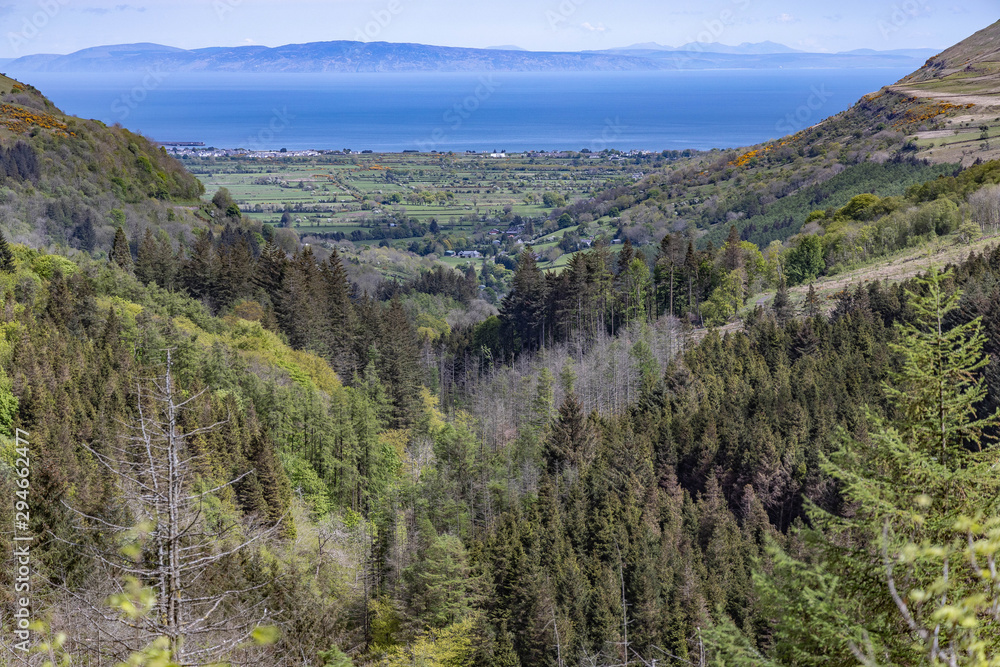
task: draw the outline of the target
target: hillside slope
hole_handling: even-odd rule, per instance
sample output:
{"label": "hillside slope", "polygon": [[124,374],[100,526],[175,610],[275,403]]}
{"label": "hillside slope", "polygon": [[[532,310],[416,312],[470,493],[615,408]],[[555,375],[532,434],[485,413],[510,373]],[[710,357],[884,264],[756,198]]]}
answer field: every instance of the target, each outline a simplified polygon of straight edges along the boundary
{"label": "hillside slope", "polygon": [[913,90],[969,95],[1000,95],[1000,20],[928,60],[924,67],[901,80],[898,85]]}
{"label": "hillside slope", "polygon": [[0,190],[0,227],[9,238],[37,247],[59,246],[86,251],[109,250],[115,227],[124,223],[133,236],[148,224],[164,229],[178,241],[182,231],[198,223],[189,210],[178,204],[192,205],[204,192],[203,185],[180,164],[147,139],[122,128],[110,128],[97,121],[85,120],[64,114],[35,88],[0,74]]}

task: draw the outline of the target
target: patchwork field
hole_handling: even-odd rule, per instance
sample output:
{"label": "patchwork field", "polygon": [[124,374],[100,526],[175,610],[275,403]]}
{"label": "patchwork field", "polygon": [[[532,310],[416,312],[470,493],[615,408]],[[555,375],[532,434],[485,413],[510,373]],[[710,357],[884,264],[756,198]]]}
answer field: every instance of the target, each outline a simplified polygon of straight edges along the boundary
{"label": "patchwork field", "polygon": [[[539,153],[494,157],[483,154],[400,153],[392,154],[327,154],[311,157],[265,158],[246,156],[209,157],[181,156],[185,166],[205,184],[207,200],[220,188],[226,188],[245,214],[276,227],[292,227],[304,238],[310,235],[351,241],[360,247],[384,245],[425,255],[434,254],[440,261],[454,267],[466,266],[471,260],[451,254],[472,249],[486,256],[516,252],[519,240],[533,245],[544,269],[561,270],[573,252],[588,246],[558,247],[568,233],[589,241],[605,234],[609,240],[615,235],[612,216],[560,228],[551,218],[554,210],[608,188],[633,183],[667,160],[662,154],[570,153]],[[481,268],[482,260],[470,262]]]}
{"label": "patchwork field", "polygon": [[633,156],[575,153],[513,155],[499,159],[480,154],[406,153],[402,154],[329,154],[310,158],[264,159],[243,157],[211,158],[182,157],[185,166],[203,181],[210,196],[220,187],[226,187],[246,214],[277,225],[286,210],[294,215],[294,226],[306,232],[350,231],[389,214],[463,227],[483,218],[544,217],[561,202],[579,199],[604,188],[636,182],[660,155]]}

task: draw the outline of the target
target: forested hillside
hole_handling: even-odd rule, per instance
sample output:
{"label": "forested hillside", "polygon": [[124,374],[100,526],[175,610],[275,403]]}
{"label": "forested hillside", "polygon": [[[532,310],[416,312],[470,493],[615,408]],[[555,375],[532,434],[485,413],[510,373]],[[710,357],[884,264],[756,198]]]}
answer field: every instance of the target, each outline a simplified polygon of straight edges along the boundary
{"label": "forested hillside", "polygon": [[[357,663],[409,664],[411,651],[448,664],[554,663],[588,656],[604,665],[622,659],[627,633],[629,653],[695,656],[713,627],[731,622],[761,647],[772,647],[775,615],[750,577],[775,544],[800,552],[806,504],[838,515],[850,509],[823,465],[848,433],[863,439],[875,414],[898,420],[902,413],[883,383],[904,369],[896,324],[920,321],[902,287],[866,286],[844,293],[830,318],[815,311],[781,325],[770,311],[755,312],[744,333],[708,337],[662,368],[647,354],[633,406],[617,416],[583,411],[571,362],[557,378],[545,372],[522,383],[528,414],[519,428],[483,447],[475,413],[442,413],[431,392],[397,393],[393,386],[407,376],[427,382],[417,368],[379,367],[379,356],[416,360],[417,347],[390,349],[388,339],[407,339],[405,320],[391,320],[399,305],[357,307],[357,316],[383,320],[384,337],[369,345],[369,361],[346,388],[322,358],[291,349],[259,323],[236,316],[218,319],[190,297],[140,282],[116,264],[79,262],[17,248],[5,278],[4,429],[26,429],[32,441],[32,530],[45,538],[35,552],[43,608],[80,665],[140,647],[102,605],[109,594],[126,587],[127,568],[114,566],[119,548],[147,550],[158,544],[156,532],[87,530],[87,526],[134,525],[137,500],[122,479],[121,438],[163,407],[148,392],[150,378],[166,377],[165,350],[170,350],[176,395],[191,398],[179,422],[186,433],[206,429],[186,441],[196,487],[223,486],[205,508],[222,545],[184,593],[233,593],[211,640],[221,643],[254,619],[281,628],[275,647],[246,649],[227,656],[279,664],[319,664],[319,651],[346,650]],[[953,275],[966,292],[950,323],[982,315],[994,333],[1000,252],[973,257]],[[997,401],[995,362],[990,362],[984,416]],[[5,468],[5,492],[13,494],[13,468]],[[5,460],[14,464],[13,440],[7,440]],[[97,649],[93,632],[107,639]]]}
{"label": "forested hillside", "polygon": [[181,165],[143,137],[120,128],[108,128],[96,121],[87,121],[65,115],[37,90],[0,74],[0,142],[4,143],[0,160],[0,220],[8,237],[38,247],[60,246],[89,252],[109,249],[117,226],[135,230],[152,224],[177,241],[195,222],[189,211],[171,204],[195,204],[205,190],[198,180],[186,172]]}
{"label": "forested hillside", "polygon": [[[514,271],[498,310],[482,301],[481,274],[438,267],[405,280],[350,280],[361,270],[332,247],[301,245],[293,232],[252,222],[222,189],[206,202],[197,181],[139,136],[62,116],[37,93],[8,80],[0,145],[3,203],[0,274],[0,493],[24,519],[1,531],[0,656],[34,665],[413,665],[494,667],[687,663],[698,665],[994,664],[997,650],[997,409],[1000,399],[1000,248],[974,252],[962,264],[906,282],[853,285],[826,302],[811,288],[797,305],[787,288],[936,239],[962,247],[1000,227],[1000,164],[933,166],[898,155],[869,160],[867,152],[897,145],[900,137],[865,123],[892,122],[893,100],[874,102],[771,148],[724,158],[714,169],[696,161],[562,211],[570,216],[620,205],[623,243],[576,253],[565,271],[543,273],[531,248],[507,259]],[[632,239],[641,208],[649,211],[697,186],[709,238],[686,226]],[[18,550],[30,533],[30,604],[22,603]],[[761,164],[797,186],[766,202]],[[25,656],[14,633],[22,609],[29,609],[32,654]],[[833,150],[834,138],[856,132],[849,148]]]}

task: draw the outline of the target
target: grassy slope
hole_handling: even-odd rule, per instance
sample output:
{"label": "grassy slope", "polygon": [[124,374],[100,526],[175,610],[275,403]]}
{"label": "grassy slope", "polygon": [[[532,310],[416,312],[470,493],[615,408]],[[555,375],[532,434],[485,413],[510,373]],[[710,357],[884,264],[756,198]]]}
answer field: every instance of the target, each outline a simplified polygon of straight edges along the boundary
{"label": "grassy slope", "polygon": [[1000,94],[1000,22],[996,22],[929,60],[924,67],[901,80],[899,85],[921,90],[946,92],[952,94],[967,94],[971,95]]}

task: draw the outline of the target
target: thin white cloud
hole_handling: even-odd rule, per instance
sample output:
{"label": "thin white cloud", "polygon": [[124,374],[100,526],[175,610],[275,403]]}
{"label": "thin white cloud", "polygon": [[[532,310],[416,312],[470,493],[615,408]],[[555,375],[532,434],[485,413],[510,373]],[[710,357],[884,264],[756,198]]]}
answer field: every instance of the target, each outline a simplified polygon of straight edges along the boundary
{"label": "thin white cloud", "polygon": [[580,27],[588,31],[593,32],[607,32],[608,28],[602,23],[592,24],[589,22],[583,22]]}

